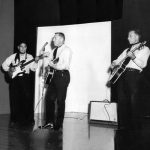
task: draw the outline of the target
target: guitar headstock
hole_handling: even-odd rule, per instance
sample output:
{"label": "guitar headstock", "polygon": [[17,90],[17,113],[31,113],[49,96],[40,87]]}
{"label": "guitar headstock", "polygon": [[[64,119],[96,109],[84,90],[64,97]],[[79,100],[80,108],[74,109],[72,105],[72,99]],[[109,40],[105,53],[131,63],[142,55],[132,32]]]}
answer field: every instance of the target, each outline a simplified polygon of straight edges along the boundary
{"label": "guitar headstock", "polygon": [[141,42],[138,48],[139,50],[143,49],[145,45],[147,42],[148,41],[145,41]]}
{"label": "guitar headstock", "polygon": [[45,46],[49,43],[47,42],[46,42],[41,49],[41,51],[45,51]]}
{"label": "guitar headstock", "polygon": [[38,55],[39,59],[43,59],[45,57],[49,57],[50,53],[48,52],[46,52],[44,53],[39,56]]}

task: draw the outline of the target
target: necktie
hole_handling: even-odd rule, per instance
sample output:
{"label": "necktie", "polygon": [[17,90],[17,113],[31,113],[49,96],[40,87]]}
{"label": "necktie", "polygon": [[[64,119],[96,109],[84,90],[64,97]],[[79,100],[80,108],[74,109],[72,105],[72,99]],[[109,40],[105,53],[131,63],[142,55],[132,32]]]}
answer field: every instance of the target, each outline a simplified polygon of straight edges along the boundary
{"label": "necktie", "polygon": [[56,57],[56,53],[57,54],[58,47],[56,47],[53,53],[53,61]]}

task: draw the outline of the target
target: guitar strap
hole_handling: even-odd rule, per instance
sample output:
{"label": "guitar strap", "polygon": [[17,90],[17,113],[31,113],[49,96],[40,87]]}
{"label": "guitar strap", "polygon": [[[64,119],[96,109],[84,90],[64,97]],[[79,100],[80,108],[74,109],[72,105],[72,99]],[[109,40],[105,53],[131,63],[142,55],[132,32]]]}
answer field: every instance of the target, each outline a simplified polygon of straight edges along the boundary
{"label": "guitar strap", "polygon": [[15,58],[15,64],[18,58],[18,64],[20,61],[19,51],[18,53],[17,51]]}
{"label": "guitar strap", "polygon": [[[18,58],[18,63],[20,63],[20,56],[18,52],[15,57],[15,64]],[[27,58],[27,52],[25,55],[25,61],[23,62],[26,62]]]}
{"label": "guitar strap", "polygon": [[27,52],[25,55],[25,63],[27,59]]}

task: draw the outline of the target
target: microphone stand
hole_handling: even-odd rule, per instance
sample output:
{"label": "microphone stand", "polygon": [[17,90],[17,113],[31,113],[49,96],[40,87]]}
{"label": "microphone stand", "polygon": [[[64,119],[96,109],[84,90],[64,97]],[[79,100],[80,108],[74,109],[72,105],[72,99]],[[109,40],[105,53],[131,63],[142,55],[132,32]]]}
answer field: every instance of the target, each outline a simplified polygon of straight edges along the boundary
{"label": "microphone stand", "polygon": [[[43,108],[46,107],[42,105],[42,103],[43,102],[44,102],[46,91],[47,90],[45,86],[45,67],[44,63],[45,65],[44,59],[43,57],[42,64],[42,80],[43,78],[42,82],[43,81],[42,85],[42,89],[41,102],[41,109],[40,122],[41,120],[40,125],[40,129],[43,129],[42,124],[43,116],[42,115],[42,106],[43,106]],[[45,49],[45,47],[43,50],[44,53]],[[43,113],[44,113],[44,109],[43,111]],[[43,114],[43,115],[44,115],[44,114]]]}
{"label": "microphone stand", "polygon": [[[40,114],[38,118],[40,119],[37,119],[41,121],[39,122],[38,120],[37,126],[37,127],[36,127],[33,129],[33,131],[37,129],[37,128],[38,127],[39,128],[42,129],[43,129],[42,124],[42,117],[43,119],[42,112],[42,105],[43,107],[42,102],[43,102],[45,98],[45,94],[47,89],[45,85],[45,70],[44,72],[45,68],[45,67],[44,63],[45,65],[44,59],[43,57],[41,68],[41,72],[40,75],[42,78],[42,91],[41,89],[42,93],[41,91],[41,97],[36,106],[35,109],[36,110],[41,101],[41,103]],[[42,51],[43,53],[45,50],[45,48],[43,48]],[[40,124],[39,127],[38,125],[39,123]]]}

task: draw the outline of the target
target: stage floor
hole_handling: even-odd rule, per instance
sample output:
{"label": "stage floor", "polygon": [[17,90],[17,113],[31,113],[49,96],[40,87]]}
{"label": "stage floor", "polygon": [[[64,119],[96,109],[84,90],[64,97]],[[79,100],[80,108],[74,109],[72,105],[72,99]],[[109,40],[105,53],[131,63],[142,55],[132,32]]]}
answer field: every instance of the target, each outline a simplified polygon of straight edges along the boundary
{"label": "stage floor", "polygon": [[150,142],[149,141],[150,135],[149,124],[145,125],[142,130],[138,131],[129,131],[131,132],[123,131],[117,131],[114,127],[110,126],[106,126],[101,124],[88,124],[88,118],[87,114],[81,113],[69,113],[71,114],[66,114],[62,131],[53,131],[49,129],[34,129],[34,125],[24,126],[18,126],[18,125],[11,127],[9,125],[9,115],[0,115],[0,150],[125,150],[132,150],[141,148],[142,150],[149,149]]}

